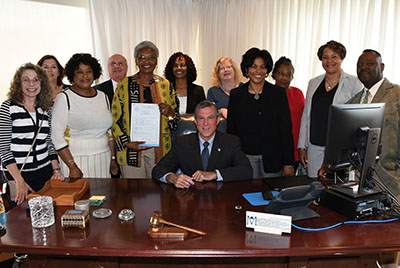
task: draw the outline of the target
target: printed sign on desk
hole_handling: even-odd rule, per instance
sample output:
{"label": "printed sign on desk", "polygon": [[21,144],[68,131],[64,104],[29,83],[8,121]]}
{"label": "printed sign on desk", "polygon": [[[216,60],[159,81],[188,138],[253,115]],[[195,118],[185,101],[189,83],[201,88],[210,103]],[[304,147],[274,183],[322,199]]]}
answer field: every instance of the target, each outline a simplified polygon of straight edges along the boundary
{"label": "printed sign on desk", "polygon": [[257,232],[261,232],[274,234],[291,233],[291,224],[292,218],[291,216],[271,214],[267,213],[263,213],[250,211],[246,211],[246,228],[253,228]]}

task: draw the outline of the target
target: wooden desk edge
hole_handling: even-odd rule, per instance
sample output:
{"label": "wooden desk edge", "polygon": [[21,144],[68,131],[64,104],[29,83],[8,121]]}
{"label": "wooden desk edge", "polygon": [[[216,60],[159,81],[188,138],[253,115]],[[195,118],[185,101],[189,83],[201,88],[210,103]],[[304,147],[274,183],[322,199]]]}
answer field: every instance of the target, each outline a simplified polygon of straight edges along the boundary
{"label": "wooden desk edge", "polygon": [[202,249],[182,250],[148,250],[126,249],[107,249],[89,248],[85,249],[69,248],[37,247],[15,246],[0,246],[0,251],[5,252],[18,252],[32,254],[38,254],[70,256],[98,256],[117,257],[164,258],[224,258],[254,258],[277,257],[289,257],[312,256],[335,256],[358,255],[364,255],[373,253],[392,252],[400,251],[400,246],[390,246],[378,248],[376,247],[368,247],[355,249],[350,247],[332,248],[320,248],[311,252],[309,248],[289,249],[260,249],[238,250],[206,250]]}

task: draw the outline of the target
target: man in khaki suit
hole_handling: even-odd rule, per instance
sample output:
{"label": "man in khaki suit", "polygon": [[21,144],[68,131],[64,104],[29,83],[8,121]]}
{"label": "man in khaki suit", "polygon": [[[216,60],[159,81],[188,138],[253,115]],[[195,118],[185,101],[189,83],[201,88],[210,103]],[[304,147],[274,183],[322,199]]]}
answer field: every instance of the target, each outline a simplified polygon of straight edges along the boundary
{"label": "man in khaki suit", "polygon": [[387,79],[383,77],[384,65],[380,54],[376,51],[368,49],[363,51],[357,62],[357,74],[360,81],[364,84],[365,88],[348,101],[348,103],[386,103],[382,133],[382,150],[380,156],[380,160],[376,166],[376,173],[382,180],[387,187],[396,195],[400,195],[400,150],[399,146],[400,142],[400,86],[392,83]]}
{"label": "man in khaki suit", "polygon": [[[382,133],[382,150],[380,155],[380,159],[375,168],[376,173],[387,187],[400,199],[400,150],[399,146],[400,142],[400,131],[399,127],[400,123],[400,86],[392,83],[383,76],[384,65],[382,62],[382,58],[379,52],[368,49],[363,51],[357,62],[357,76],[364,85],[366,87],[347,102],[350,103],[386,103]],[[398,267],[398,253],[381,253],[379,261],[382,267]]]}

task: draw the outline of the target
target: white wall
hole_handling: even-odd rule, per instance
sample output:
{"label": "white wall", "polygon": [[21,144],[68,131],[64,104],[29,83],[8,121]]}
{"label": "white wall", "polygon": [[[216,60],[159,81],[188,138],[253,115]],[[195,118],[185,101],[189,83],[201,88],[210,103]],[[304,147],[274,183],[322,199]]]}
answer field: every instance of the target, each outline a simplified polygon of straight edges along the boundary
{"label": "white wall", "polygon": [[93,53],[92,37],[90,27],[90,20],[87,0],[77,1],[34,1],[12,0],[0,0],[0,34],[1,38],[0,47],[0,101],[4,100],[9,89],[10,82],[17,68],[27,62],[37,63],[40,58],[44,55],[49,54],[55,55],[63,66],[73,54],[79,52]]}

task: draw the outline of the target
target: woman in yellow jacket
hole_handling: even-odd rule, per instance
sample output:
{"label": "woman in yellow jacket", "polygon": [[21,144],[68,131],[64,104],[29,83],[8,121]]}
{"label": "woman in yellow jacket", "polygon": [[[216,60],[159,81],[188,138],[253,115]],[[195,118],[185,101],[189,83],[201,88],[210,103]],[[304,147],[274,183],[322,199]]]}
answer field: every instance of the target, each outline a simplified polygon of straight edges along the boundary
{"label": "woman in yellow jacket", "polygon": [[[171,148],[171,130],[175,130],[179,117],[175,93],[170,87],[169,81],[152,73],[157,65],[158,49],[151,41],[143,41],[136,46],[134,53],[136,64],[139,68],[139,72],[132,76],[126,77],[119,83],[115,92],[112,105],[112,112],[113,120],[112,131],[113,135],[116,140],[117,154],[117,161],[121,168],[121,173],[124,178],[151,178],[151,171],[154,166]],[[160,112],[160,138],[158,147],[143,146],[144,141],[135,141],[130,139],[131,127],[131,103],[153,103],[158,104]]]}

